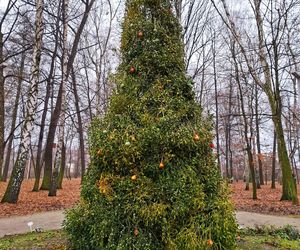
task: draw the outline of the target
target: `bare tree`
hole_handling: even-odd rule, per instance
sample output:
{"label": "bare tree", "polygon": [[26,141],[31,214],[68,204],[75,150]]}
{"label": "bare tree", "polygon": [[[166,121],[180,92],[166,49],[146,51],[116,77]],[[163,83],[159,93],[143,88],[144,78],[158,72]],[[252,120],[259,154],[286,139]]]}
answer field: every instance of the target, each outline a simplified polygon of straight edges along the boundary
{"label": "bare tree", "polygon": [[[229,9],[225,0],[221,0],[223,8],[225,12],[225,16],[221,13],[216,4],[215,1],[211,0],[220,15],[235,39],[240,48],[241,52],[243,55],[249,71],[255,83],[261,87],[267,95],[272,114],[272,119],[276,130],[278,147],[278,155],[280,164],[282,171],[282,177],[283,185],[281,200],[291,200],[294,204],[298,204],[297,191],[295,187],[290,163],[286,146],[283,126],[282,121],[282,100],[279,77],[275,76],[275,80],[273,82],[270,65],[268,61],[268,52],[265,45],[265,35],[261,10],[262,0],[253,0],[253,5],[251,2],[251,6],[255,17],[255,21],[257,29],[258,43],[257,54],[258,52],[258,58],[262,69],[263,80],[260,75],[260,71],[256,70],[250,59],[248,54],[242,41],[242,37],[238,30],[236,25],[230,14]],[[278,59],[276,55],[280,38],[278,31],[275,35],[278,39],[273,41],[273,47],[274,53],[273,57],[275,64],[275,68],[278,63]],[[285,16],[291,6],[285,6]],[[282,25],[281,23],[283,19],[281,16],[278,21]],[[275,74],[278,71],[274,70]]]}
{"label": "bare tree", "polygon": [[2,180],[2,170],[4,155],[4,151],[5,145],[4,140],[4,135],[5,125],[4,127],[5,119],[5,101],[4,92],[5,94],[4,87],[5,82],[4,71],[5,66],[4,49],[4,45],[5,41],[9,38],[12,29],[17,19],[17,16],[7,36],[4,39],[3,29],[4,23],[6,18],[14,7],[15,7],[17,0],[9,0],[7,4],[7,6],[0,21],[0,180]]}
{"label": "bare tree", "polygon": [[3,197],[1,202],[17,203],[17,201],[24,175],[25,167],[28,156],[31,135],[33,128],[37,106],[37,99],[39,83],[40,68],[41,52],[41,48],[43,32],[43,28],[42,24],[43,20],[43,0],[37,0],[36,7],[35,34],[35,40],[33,58],[32,68],[30,82],[30,87],[27,102],[26,101],[25,119],[22,130],[22,135],[17,157],[10,180],[5,193]]}
{"label": "bare tree", "polygon": [[58,136],[58,140],[55,163],[54,166],[51,183],[48,196],[56,196],[57,185],[58,181],[59,172],[63,165],[64,165],[62,156],[65,143],[65,130],[66,108],[66,85],[68,80],[67,69],[67,46],[68,24],[68,12],[69,0],[62,0],[63,31],[62,64],[62,79],[61,86],[62,90],[61,111],[58,123],[59,131]]}
{"label": "bare tree", "polygon": [[13,110],[11,126],[7,145],[7,150],[4,167],[3,172],[2,180],[5,181],[7,180],[9,167],[10,163],[12,147],[14,138],[14,133],[16,126],[17,117],[21,92],[21,86],[23,79],[24,70],[25,64],[26,54],[24,51],[21,56],[21,59],[19,68],[17,76],[17,89],[14,106]]}
{"label": "bare tree", "polygon": [[[61,83],[60,86],[54,111],[51,118],[47,140],[45,149],[44,158],[44,174],[41,189],[45,190],[49,190],[52,176],[52,152],[55,135],[56,129],[61,111],[62,101],[63,87]],[[74,35],[74,39],[69,57],[67,66],[66,77],[68,77],[70,73],[73,66],[74,61],[77,54],[79,44],[82,33],[92,7],[96,0],[91,0],[84,3],[85,7],[80,23]]]}

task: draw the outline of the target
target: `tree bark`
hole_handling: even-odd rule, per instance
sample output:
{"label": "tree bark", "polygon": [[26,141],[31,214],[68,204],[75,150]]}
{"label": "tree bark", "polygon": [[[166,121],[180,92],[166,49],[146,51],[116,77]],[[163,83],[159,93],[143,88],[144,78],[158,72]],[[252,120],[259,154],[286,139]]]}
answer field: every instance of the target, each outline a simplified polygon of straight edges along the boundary
{"label": "tree bark", "polygon": [[25,117],[17,158],[13,168],[12,174],[6,190],[1,202],[15,203],[17,202],[21,186],[24,176],[26,162],[28,158],[31,133],[33,129],[35,116],[37,105],[38,90],[40,70],[41,47],[43,32],[42,21],[43,23],[43,0],[37,0],[36,5],[35,35],[35,40],[33,56],[32,73],[31,73],[29,93],[25,109]]}
{"label": "tree bark", "polygon": [[39,135],[37,151],[36,162],[35,181],[34,186],[32,191],[38,192],[37,191],[39,190],[40,182],[40,178],[43,164],[42,157],[43,141],[45,128],[45,124],[48,112],[48,106],[51,93],[51,87],[53,79],[53,74],[55,69],[55,65],[58,47],[59,31],[60,14],[60,10],[58,10],[57,18],[56,23],[55,46],[54,49],[52,56],[49,74],[46,82],[46,93],[44,103],[44,107],[41,120],[40,132]]}
{"label": "tree bark", "polygon": [[63,144],[62,153],[62,161],[61,168],[59,173],[58,180],[57,189],[62,189],[62,185],[65,172],[66,166],[66,148],[65,144]]}
{"label": "tree bark", "polygon": [[1,29],[0,30],[0,181],[2,178],[2,170],[4,155],[4,128],[5,130],[4,123],[5,116],[4,101],[4,80],[5,82],[3,67],[4,69],[4,63],[3,65],[4,60],[3,55],[3,35]]}
{"label": "tree bark", "polygon": [[62,52],[63,50],[62,61],[62,83],[61,81],[62,90],[61,111],[59,119],[59,128],[58,141],[56,155],[54,168],[53,170],[51,183],[48,196],[56,196],[57,190],[59,173],[62,168],[63,162],[62,152],[64,147],[65,133],[66,106],[66,85],[68,80],[67,67],[67,46],[68,24],[68,8],[69,0],[63,0],[62,12],[63,16],[63,47]]}
{"label": "tree bark", "polygon": [[259,104],[258,99],[258,87],[256,83],[255,85],[255,115],[256,133],[256,138],[257,148],[258,158],[257,156],[259,171],[259,179],[260,185],[264,185],[264,184],[263,165],[261,155],[262,154],[261,151],[260,132],[259,119],[258,110],[259,112],[258,107]]}
{"label": "tree bark", "polygon": [[[254,200],[257,199],[257,187],[255,175],[255,171],[254,160],[252,152],[252,134],[253,136],[252,129],[252,121],[249,126],[248,123],[244,102],[243,93],[241,84],[240,80],[238,64],[237,58],[236,57],[235,44],[234,41],[231,50],[232,55],[234,62],[235,72],[235,76],[239,92],[240,103],[241,107],[242,115],[244,126],[244,139],[246,143],[246,150],[248,158],[248,164],[250,171],[251,175],[252,187],[253,190],[252,197]],[[250,139],[248,134],[250,131]]]}
{"label": "tree bark", "polygon": [[[294,204],[298,204],[297,190],[294,184],[294,180],[292,174],[291,164],[290,163],[286,146],[283,128],[282,123],[282,105],[278,73],[275,69],[276,76],[274,89],[272,92],[271,75],[270,68],[267,61],[264,51],[264,40],[263,19],[262,21],[260,6],[261,2],[258,0],[254,0],[256,15],[256,19],[258,31],[259,45],[259,56],[261,64],[264,70],[265,79],[265,83],[264,87],[270,103],[272,113],[272,117],[275,127],[277,136],[278,152],[279,161],[282,171],[282,195],[281,200],[291,200]],[[273,46],[274,54],[275,58],[274,59],[275,67],[278,67],[277,46]]]}
{"label": "tree bark", "polygon": [[279,163],[280,163],[282,171],[282,195],[281,200],[291,200],[294,204],[298,204],[297,192],[293,177],[288,155],[285,142],[284,133],[281,121],[281,113],[279,113],[272,119],[276,120],[274,121],[276,129],[277,138]]}
{"label": "tree bark", "polygon": [[16,97],[12,116],[12,121],[7,148],[6,156],[4,166],[3,172],[2,181],[6,182],[7,180],[10,162],[11,156],[12,147],[14,138],[14,132],[16,124],[17,117],[19,105],[21,90],[22,83],[23,79],[24,68],[26,55],[25,53],[26,52],[22,53],[19,71],[18,76],[18,80]]}
{"label": "tree bark", "polygon": [[225,118],[226,125],[225,123],[226,150],[225,154],[226,158],[226,176],[227,180],[231,179],[233,174],[232,164],[232,160],[231,141],[231,120],[232,102],[232,94],[233,88],[232,83],[232,79],[230,79],[229,82],[230,82],[229,91],[228,108],[228,112],[229,112],[226,119]]}
{"label": "tree bark", "polygon": [[75,99],[75,104],[77,117],[78,125],[78,130],[80,146],[80,156],[81,168],[81,172],[82,180],[85,172],[85,149],[83,131],[83,126],[82,121],[79,104],[80,103],[80,99],[78,94],[77,87],[76,75],[75,74],[74,69],[72,69],[72,81],[73,91]]}
{"label": "tree bark", "polygon": [[[49,190],[52,177],[51,178],[52,172],[52,160],[53,162],[52,152],[53,144],[55,136],[56,129],[58,122],[61,110],[62,100],[62,94],[63,90],[61,83],[59,90],[57,100],[54,111],[51,118],[49,130],[45,149],[44,158],[44,164],[45,162],[44,171],[44,175],[41,187],[42,190]],[[75,35],[74,40],[68,62],[67,69],[67,77],[69,74],[73,65],[77,52],[81,35],[89,15],[89,13],[95,1],[95,0],[90,1],[86,2],[85,11],[83,15],[82,19],[78,28]]]}
{"label": "tree bark", "polygon": [[213,61],[214,79],[214,83],[215,99],[216,117],[216,122],[215,126],[217,145],[217,160],[219,169],[221,174],[222,174],[222,171],[220,157],[220,145],[219,126],[219,112],[218,93],[217,77],[216,66],[216,57],[215,40],[215,35],[214,38],[212,45],[213,55]]}

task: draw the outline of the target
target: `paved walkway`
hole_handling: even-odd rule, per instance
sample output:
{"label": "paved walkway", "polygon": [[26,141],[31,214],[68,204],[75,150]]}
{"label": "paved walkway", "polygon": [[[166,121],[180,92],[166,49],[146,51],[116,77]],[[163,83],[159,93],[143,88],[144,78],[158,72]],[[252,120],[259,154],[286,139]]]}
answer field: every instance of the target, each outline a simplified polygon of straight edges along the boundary
{"label": "paved walkway", "polygon": [[[64,217],[63,211],[54,211],[50,212],[47,212],[24,216],[17,216],[6,218],[0,219],[0,237],[7,235],[20,234],[30,232],[29,226],[26,224],[29,222],[33,222],[33,229],[37,228],[41,228],[44,230],[53,230],[61,228]],[[294,226],[300,230],[300,218],[295,218],[280,216],[267,215],[254,213],[244,212],[236,212],[236,217],[240,226],[245,227],[252,227],[256,225],[273,225],[279,227],[283,226],[288,224]]]}
{"label": "paved walkway", "polygon": [[32,229],[39,228],[43,230],[51,230],[60,229],[62,226],[62,222],[64,218],[63,211],[53,211],[49,212],[40,213],[24,216],[14,216],[6,218],[0,218],[0,238],[5,235],[9,235],[20,234],[30,232],[30,227],[26,224],[29,222],[33,222]]}
{"label": "paved walkway", "polygon": [[282,227],[286,225],[290,225],[296,227],[299,231],[300,229],[300,218],[296,218],[284,216],[267,215],[263,214],[254,213],[239,211],[240,212],[236,212],[236,217],[238,222],[240,226],[245,227],[253,227],[257,225],[259,226],[266,225],[272,225],[278,227]]}

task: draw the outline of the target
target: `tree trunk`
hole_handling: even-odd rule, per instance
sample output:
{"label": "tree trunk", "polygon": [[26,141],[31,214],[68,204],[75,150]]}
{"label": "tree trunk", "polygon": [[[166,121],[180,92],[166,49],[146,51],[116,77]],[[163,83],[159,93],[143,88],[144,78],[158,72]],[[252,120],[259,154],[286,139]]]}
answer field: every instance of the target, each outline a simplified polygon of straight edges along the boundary
{"label": "tree trunk", "polygon": [[291,167],[289,160],[285,142],[284,134],[281,121],[281,113],[279,113],[272,119],[276,120],[274,121],[276,128],[277,140],[278,152],[279,162],[281,166],[282,174],[282,195],[281,200],[291,200],[294,204],[298,204],[298,200],[296,187],[295,185]]}
{"label": "tree trunk", "polygon": [[14,137],[14,133],[16,122],[18,111],[22,84],[23,78],[25,60],[26,56],[24,51],[24,53],[22,53],[19,71],[18,76],[18,80],[16,97],[12,116],[12,121],[7,148],[6,156],[4,165],[4,169],[2,179],[2,181],[6,182],[7,180],[10,163],[12,148]]}
{"label": "tree trunk", "polygon": [[232,83],[232,79],[230,79],[229,93],[228,108],[228,114],[226,120],[225,118],[226,125],[225,123],[226,129],[225,128],[226,144],[226,153],[225,151],[226,157],[226,176],[227,180],[231,179],[232,177],[232,162],[231,157],[232,159],[231,152],[231,118],[232,100],[232,94],[233,88]]}
{"label": "tree trunk", "polygon": [[4,123],[5,116],[4,99],[4,80],[5,82],[3,67],[4,69],[3,61],[4,63],[3,52],[3,35],[0,28],[0,181],[2,178],[2,170],[4,155],[4,128],[5,130]]}
{"label": "tree trunk", "polygon": [[244,173],[245,181],[245,190],[248,191],[250,190],[250,186],[249,184],[250,180],[249,176],[250,176],[249,166],[248,166],[246,158],[247,158],[245,154],[244,158],[245,156],[245,161],[244,159],[245,165],[245,169]]}
{"label": "tree trunk", "polygon": [[[257,169],[257,161],[258,159],[256,149],[256,141],[254,137],[253,140],[253,159],[254,163],[253,161],[255,172],[255,176],[257,189],[261,189],[260,183],[260,179],[259,172]],[[253,125],[251,122],[251,134],[253,134]]]}
{"label": "tree trunk", "polygon": [[76,76],[73,68],[72,71],[72,81],[73,89],[75,100],[75,104],[77,117],[78,125],[78,130],[80,146],[80,156],[81,168],[81,172],[82,180],[85,172],[85,149],[83,133],[83,128],[82,121],[79,104],[80,103],[80,99],[77,91],[77,87]]}
{"label": "tree trunk", "polygon": [[258,109],[259,102],[258,101],[258,87],[256,83],[255,86],[255,113],[256,133],[257,137],[256,135],[257,150],[258,156],[257,161],[258,159],[259,175],[259,179],[260,185],[264,185],[264,184],[263,165],[261,155],[262,154],[261,151],[260,134],[259,120]]}
{"label": "tree trunk", "polygon": [[274,124],[277,136],[278,152],[279,162],[281,167],[282,173],[282,195],[281,200],[289,200],[293,202],[293,204],[298,204],[297,190],[294,184],[294,178],[293,180],[291,165],[288,156],[282,123],[282,104],[281,97],[280,82],[278,72],[279,72],[278,47],[276,44],[273,44],[275,76],[275,85],[273,90],[272,87],[272,81],[270,68],[265,54],[265,43],[263,25],[263,21],[260,8],[261,2],[262,1],[256,0],[254,1],[259,43],[259,58],[264,71],[265,80],[264,89],[268,97],[271,108],[272,113],[272,117]]}
{"label": "tree trunk", "polygon": [[35,39],[33,57],[32,72],[30,80],[30,86],[28,98],[25,109],[25,119],[22,131],[21,139],[18,152],[17,159],[14,165],[11,177],[4,195],[1,202],[17,203],[18,198],[25,171],[26,162],[28,158],[31,133],[33,129],[34,124],[34,120],[37,107],[38,88],[39,82],[40,67],[41,51],[41,47],[43,31],[42,27],[43,11],[43,0],[37,0],[36,4]]}
{"label": "tree trunk", "polygon": [[54,111],[52,114],[50,122],[48,134],[45,148],[44,157],[44,174],[42,184],[40,188],[42,190],[49,190],[52,176],[52,170],[53,158],[52,154],[53,154],[52,150],[53,150],[55,134],[56,130],[57,123],[58,121],[61,108],[62,92],[62,87],[60,84],[60,86],[56,103]]}
{"label": "tree trunk", "polygon": [[66,166],[66,148],[65,144],[63,144],[62,153],[62,161],[61,168],[59,173],[58,180],[57,189],[62,189],[62,185],[65,172]]}
{"label": "tree trunk", "polygon": [[[244,125],[244,139],[246,143],[246,150],[248,158],[248,163],[251,175],[252,186],[253,192],[253,197],[252,197],[254,200],[257,199],[257,188],[255,174],[254,160],[252,152],[252,134],[253,136],[252,122],[250,122],[250,128],[249,128],[247,116],[244,103],[244,97],[241,84],[239,73],[239,65],[237,60],[235,47],[235,43],[233,43],[231,49],[232,56],[234,61],[235,73],[235,78],[237,83],[241,108],[243,121]],[[248,132],[250,132],[250,139],[248,133]]]}
{"label": "tree trunk", "polygon": [[249,143],[246,144],[248,144],[247,147],[246,151],[247,151],[249,165],[251,176],[252,184],[253,194],[252,192],[252,197],[254,200],[257,199],[257,186],[256,182],[255,173],[254,161],[253,154],[252,155],[251,146],[250,148]]}
{"label": "tree trunk", "polygon": [[[36,193],[39,189],[40,183],[40,179],[43,163],[42,158],[43,140],[44,136],[45,124],[48,112],[48,106],[51,93],[51,89],[53,78],[53,74],[55,69],[55,65],[58,47],[59,32],[60,12],[60,7],[58,11],[56,23],[55,47],[53,52],[51,62],[49,74],[47,79],[46,92],[44,103],[44,107],[41,120],[40,132],[39,135],[37,151],[36,163],[35,180],[34,186],[32,191],[36,191]],[[60,0],[59,3],[61,2]]]}
{"label": "tree trunk", "polygon": [[[41,187],[42,190],[49,190],[52,177],[51,178],[52,172],[52,149],[55,136],[56,129],[60,114],[61,110],[62,100],[62,94],[63,90],[61,85],[58,94],[57,100],[54,111],[51,118],[49,130],[45,149],[44,158],[44,164],[45,162],[44,171],[44,175]],[[78,49],[80,38],[92,7],[96,0],[92,0],[84,4],[86,4],[84,13],[82,19],[78,28],[75,35],[73,44],[69,58],[67,66],[67,75],[68,77],[73,65]]]}
{"label": "tree trunk", "polygon": [[57,189],[58,183],[58,179],[61,168],[62,170],[63,161],[62,152],[64,147],[65,133],[66,99],[66,85],[68,80],[67,67],[68,62],[67,59],[67,46],[68,24],[68,8],[69,0],[63,0],[62,12],[63,14],[63,45],[62,52],[63,50],[62,61],[62,84],[61,82],[62,89],[61,112],[59,119],[59,126],[58,143],[57,148],[54,168],[53,170],[51,183],[48,196],[56,196]]}
{"label": "tree trunk", "polygon": [[220,148],[219,123],[219,113],[218,94],[217,78],[216,65],[216,51],[214,42],[215,40],[215,35],[212,43],[213,57],[213,63],[214,77],[214,81],[215,99],[216,117],[216,122],[215,126],[217,145],[217,158],[218,166],[220,170],[221,175],[222,173],[222,171],[220,157]]}

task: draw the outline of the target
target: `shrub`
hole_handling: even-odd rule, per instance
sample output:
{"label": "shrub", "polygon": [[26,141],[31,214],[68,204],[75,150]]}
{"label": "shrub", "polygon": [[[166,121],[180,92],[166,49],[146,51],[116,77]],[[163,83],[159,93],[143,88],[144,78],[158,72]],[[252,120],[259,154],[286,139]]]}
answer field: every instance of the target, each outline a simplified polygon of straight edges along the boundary
{"label": "shrub", "polygon": [[71,237],[75,249],[170,249],[174,250],[195,249],[234,249],[237,228],[232,207],[228,200],[226,187],[223,183],[216,165],[213,150],[211,127],[211,120],[203,118],[201,107],[195,102],[191,80],[185,75],[184,52],[179,22],[170,10],[169,0],[128,0],[126,6],[126,16],[123,24],[122,47],[122,62],[117,73],[114,77],[117,86],[110,103],[109,110],[103,119],[94,119],[89,132],[89,140],[91,163],[83,183],[81,194],[81,202],[74,208],[68,212],[65,227]]}

